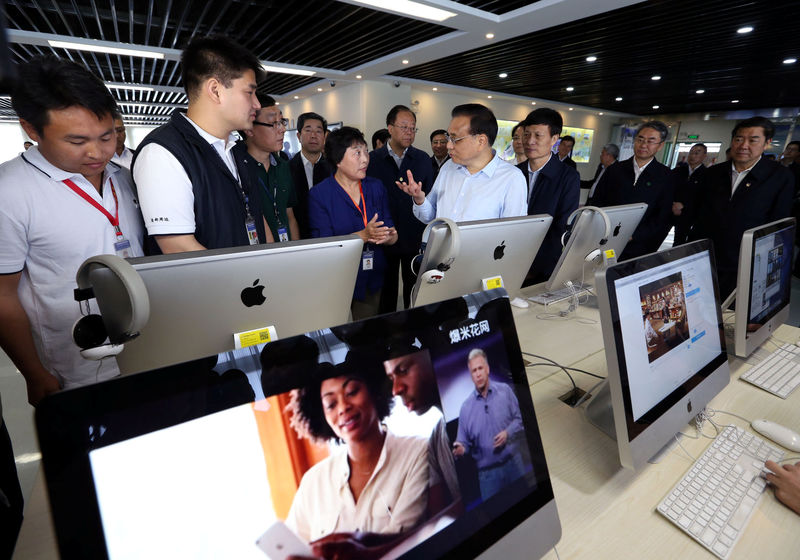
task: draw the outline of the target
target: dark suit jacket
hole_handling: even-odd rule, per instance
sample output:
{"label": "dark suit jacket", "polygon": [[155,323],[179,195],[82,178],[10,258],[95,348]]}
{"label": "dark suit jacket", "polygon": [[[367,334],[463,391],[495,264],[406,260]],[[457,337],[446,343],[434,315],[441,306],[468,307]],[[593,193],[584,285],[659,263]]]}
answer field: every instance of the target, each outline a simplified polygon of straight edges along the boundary
{"label": "dark suit jacket", "polygon": [[302,239],[310,238],[308,214],[308,192],[312,186],[324,180],[334,172],[324,156],[314,165],[313,174],[313,184],[309,185],[307,180],[300,151],[289,160],[290,169],[298,203],[294,210],[300,233]]}
{"label": "dark suit jacket", "polygon": [[429,193],[433,184],[433,171],[430,157],[426,152],[410,146],[406,152],[399,170],[394,159],[388,152],[389,148],[388,141],[385,146],[370,152],[370,159],[367,171],[367,176],[376,178],[383,183],[387,191],[390,209],[398,235],[398,241],[393,245],[384,248],[386,252],[401,255],[407,255],[416,254],[419,250],[422,234],[426,226],[413,215],[412,207],[413,202],[410,196],[405,193],[396,185],[396,180],[401,179],[407,183],[407,170],[411,170],[415,181],[420,182],[425,193]]}
{"label": "dark suit jacket", "polygon": [[[434,182],[441,168],[434,156],[431,156],[430,158],[433,171],[433,178]],[[448,154],[442,164],[443,165],[451,158]]]}
{"label": "dark suit jacket", "polygon": [[713,166],[706,172],[706,185],[698,201],[698,220],[690,235],[691,241],[707,237],[713,240],[720,288],[720,298],[726,298],[736,285],[739,253],[742,236],[745,230],[790,216],[794,184],[792,173],[778,163],[762,158],[742,180],[731,197],[731,162],[724,162]]}
{"label": "dark suit jacket", "polygon": [[590,180],[581,180],[580,183],[581,188],[586,189],[590,189],[599,176],[603,169],[603,165],[601,162],[597,167],[594,177]]}
{"label": "dark suit jacket", "polygon": [[676,244],[685,241],[685,238],[678,240],[679,231],[681,236],[688,235],[689,230],[692,228],[696,219],[697,207],[697,198],[700,192],[704,187],[706,173],[708,168],[701,164],[690,176],[688,163],[681,163],[672,170],[675,182],[675,190],[674,201],[682,203],[684,207],[683,208],[680,216],[674,216],[673,220],[676,226]]}
{"label": "dark suit jacket", "polygon": [[644,202],[648,207],[632,237],[619,259],[624,260],[657,251],[671,229],[672,205],[674,197],[674,177],[669,168],[654,159],[645,168],[635,186],[634,158],[612,163],[601,177],[593,197],[586,203],[602,207]]}
{"label": "dark suit jacket", "polygon": [[[573,169],[576,169],[576,162],[569,156],[567,156],[561,163]],[[558,158],[558,154],[556,152],[556,158]]]}
{"label": "dark suit jacket", "polygon": [[[553,221],[536,256],[526,279],[525,286],[547,280],[552,273],[562,251],[561,238],[566,229],[566,223],[570,214],[578,208],[580,195],[580,179],[577,171],[561,163],[556,156],[552,156],[539,173],[528,203],[528,215],[547,214],[553,216]],[[528,181],[529,177],[528,160],[517,165]]]}

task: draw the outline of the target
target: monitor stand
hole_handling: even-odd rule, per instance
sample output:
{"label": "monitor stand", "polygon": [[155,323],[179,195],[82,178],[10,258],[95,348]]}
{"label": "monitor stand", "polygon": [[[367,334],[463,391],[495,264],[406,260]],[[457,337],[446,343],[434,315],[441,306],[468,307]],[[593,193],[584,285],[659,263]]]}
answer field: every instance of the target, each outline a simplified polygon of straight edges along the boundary
{"label": "monitor stand", "polygon": [[585,409],[588,421],[605,433],[614,440],[616,441],[616,435],[610,391],[608,381],[604,380],[595,393],[595,395],[588,403]]}

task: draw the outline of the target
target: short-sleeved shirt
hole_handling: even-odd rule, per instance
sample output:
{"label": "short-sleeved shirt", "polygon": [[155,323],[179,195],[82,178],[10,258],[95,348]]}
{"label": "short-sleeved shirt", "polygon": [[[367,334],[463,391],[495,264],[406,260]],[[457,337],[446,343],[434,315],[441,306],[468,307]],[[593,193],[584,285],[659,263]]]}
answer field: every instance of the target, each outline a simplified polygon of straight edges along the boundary
{"label": "short-sleeved shirt", "polygon": [[[110,378],[119,374],[115,360],[89,361],[82,358],[71,337],[72,326],[81,315],[78,304],[73,297],[78,269],[85,259],[100,254],[114,254],[117,235],[107,217],[63,183],[63,179],[71,179],[77,187],[104,207],[113,216],[117,207],[111,188],[112,183],[119,205],[120,230],[130,242],[133,256],[141,256],[144,227],[129,172],[113,163],[107,165],[104,174],[102,196],[84,176],[55,168],[35,147],[0,166],[0,274],[22,273],[18,289],[18,296],[31,324],[31,332],[41,363],[67,388]],[[95,303],[90,301],[92,312],[99,311]]]}
{"label": "short-sleeved shirt", "polygon": [[258,185],[263,216],[269,226],[275,241],[279,241],[278,228],[284,228],[291,239],[287,209],[297,206],[297,198],[288,161],[270,154],[270,165],[267,171],[263,165],[244,150],[238,147],[233,152],[238,157],[242,157],[242,161]]}

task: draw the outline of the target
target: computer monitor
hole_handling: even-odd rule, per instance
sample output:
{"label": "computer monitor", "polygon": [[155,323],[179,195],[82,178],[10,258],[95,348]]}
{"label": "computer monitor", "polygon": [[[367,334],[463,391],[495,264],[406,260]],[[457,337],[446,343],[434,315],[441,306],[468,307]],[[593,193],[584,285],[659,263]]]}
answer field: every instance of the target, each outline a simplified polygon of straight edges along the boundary
{"label": "computer monitor", "polygon": [[712,246],[710,240],[702,240],[619,263],[597,273],[596,285],[608,371],[607,383],[610,393],[603,391],[590,401],[587,411],[590,420],[616,437],[621,464],[627,468],[638,469],[674,438],[728,383],[730,378]]}
{"label": "computer monitor", "polygon": [[[282,559],[291,554],[308,555],[307,542],[332,533],[365,531],[373,557],[432,558],[496,557],[539,558],[559,541],[561,530],[537,422],[509,302],[504,290],[493,290],[263,344],[258,371],[217,373],[203,368],[202,359],[178,368],[150,371],[51,395],[36,410],[36,420],[55,530],[63,558],[223,558]],[[360,498],[354,501],[348,482],[348,452],[380,448],[379,459],[360,474]],[[505,443],[489,453],[476,442],[487,434],[470,431],[485,424],[485,415],[508,433]],[[475,384],[490,388],[499,400],[479,400]],[[476,402],[480,419],[461,412],[465,401]],[[461,438],[469,449],[457,459],[452,451]]]}
{"label": "computer monitor", "polygon": [[747,230],[743,235],[740,251],[736,300],[734,343],[735,354],[740,357],[747,357],[769,337],[782,324],[789,318],[792,270],[792,262],[796,223],[794,218],[788,218]]}
{"label": "computer monitor", "polygon": [[552,217],[547,215],[537,215],[490,220],[469,221],[457,223],[460,236],[460,251],[440,282],[434,284],[426,282],[422,277],[422,272],[435,268],[437,264],[446,259],[451,246],[450,231],[444,224],[435,225],[430,232],[420,268],[420,273],[412,292],[412,305],[417,306],[448,299],[483,289],[482,280],[491,278],[502,277],[504,288],[512,295],[518,292],[546,234],[552,222]]}
{"label": "computer monitor", "polygon": [[[234,334],[272,326],[271,337],[283,338],[347,321],[363,245],[361,239],[353,235],[316,240],[307,240],[278,244],[202,251],[129,259],[130,263],[144,281],[150,301],[150,318],[138,337],[126,343],[117,360],[121,373],[129,374],[187,361],[194,356],[225,352],[234,349]],[[118,278],[109,269],[99,268],[89,274],[102,316],[107,323],[123,322],[114,316],[120,312],[114,296],[121,288]]]}
{"label": "computer monitor", "polygon": [[545,285],[545,290],[557,290],[565,287],[568,281],[578,288],[594,282],[594,270],[590,269],[603,262],[602,255],[595,252],[599,250],[604,251],[613,249],[617,258],[621,254],[639,223],[647,208],[646,202],[601,208],[608,216],[611,230],[606,243],[600,245],[606,234],[605,221],[600,213],[587,209],[576,217],[568,239],[554,270]]}

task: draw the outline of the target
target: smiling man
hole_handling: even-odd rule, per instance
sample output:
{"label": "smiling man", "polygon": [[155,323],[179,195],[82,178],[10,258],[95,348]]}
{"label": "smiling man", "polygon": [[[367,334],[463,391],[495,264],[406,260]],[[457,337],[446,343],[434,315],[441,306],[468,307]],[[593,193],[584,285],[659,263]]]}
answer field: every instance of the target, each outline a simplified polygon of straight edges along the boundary
{"label": "smiling man", "polygon": [[662,148],[668,134],[668,128],[662,121],[648,121],[640,126],[634,138],[634,156],[629,159],[614,163],[602,175],[595,189],[594,196],[587,202],[596,206],[610,206],[644,202],[648,204],[646,211],[619,259],[624,260],[657,251],[670,230],[675,183],[674,177],[668,167],[657,161],[655,156]]}
{"label": "smiling man", "polygon": [[115,360],[91,361],[83,359],[71,336],[72,326],[82,314],[73,296],[76,272],[84,260],[98,254],[142,255],[143,228],[128,170],[110,162],[117,145],[112,115],[117,105],[105,84],[80,65],[56,58],[39,58],[20,66],[20,78],[11,100],[25,133],[38,144],[0,167],[0,344],[26,380],[29,402],[35,406],[47,393],[104,380],[119,374]]}
{"label": "smiling man", "polygon": [[698,201],[698,220],[690,235],[691,240],[709,237],[714,243],[716,262],[721,298],[725,298],[735,288],[740,244],[744,231],[779,219],[789,217],[794,189],[794,179],[791,172],[779,163],[762,157],[775,133],[774,124],[767,118],[756,116],[740,122],[732,130],[731,151],[731,161],[718,164],[708,169],[705,179],[706,184]]}
{"label": "smiling man", "polygon": [[266,238],[259,200],[258,186],[251,183],[239,167],[231,151],[237,140],[235,130],[251,130],[260,105],[256,96],[257,76],[264,73],[259,61],[252,53],[225,37],[215,36],[194,38],[183,52],[181,58],[182,80],[189,100],[188,111],[174,111],[169,122],[150,133],[140,145],[134,158],[132,168],[148,233],[154,237],[156,244],[148,244],[148,251],[168,253],[239,246],[263,242]]}

